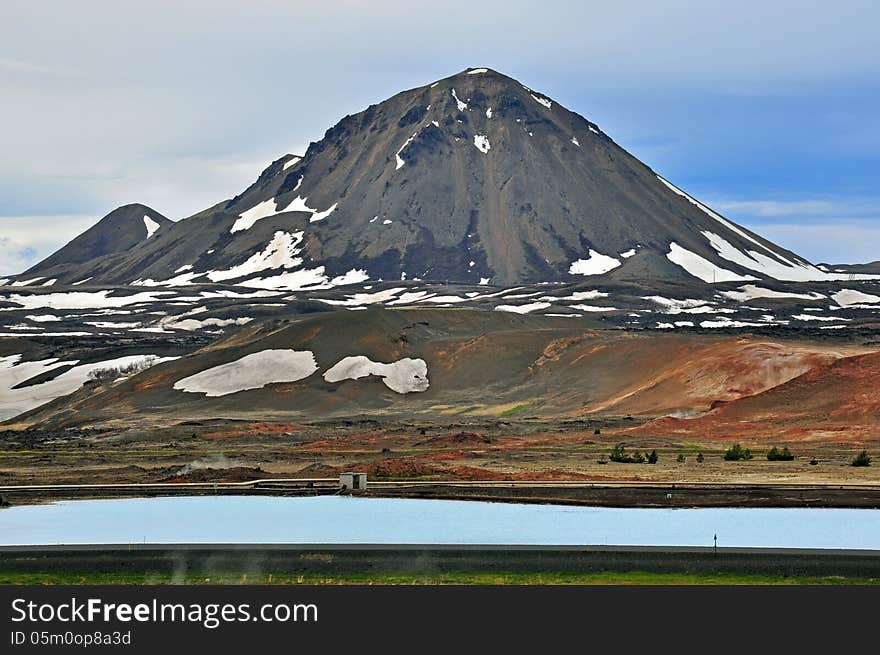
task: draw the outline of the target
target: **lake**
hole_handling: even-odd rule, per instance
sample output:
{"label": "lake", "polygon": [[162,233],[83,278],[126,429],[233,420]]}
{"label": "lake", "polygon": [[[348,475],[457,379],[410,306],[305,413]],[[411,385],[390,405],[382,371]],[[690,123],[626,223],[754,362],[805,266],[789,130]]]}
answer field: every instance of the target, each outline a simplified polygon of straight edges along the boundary
{"label": "lake", "polygon": [[43,505],[19,506],[0,510],[0,545],[31,545],[107,543],[342,543],[582,545],[712,546],[715,533],[720,547],[766,547],[880,549],[880,510],[859,509],[777,508],[605,508],[442,500],[368,498],[325,496],[301,498],[254,496],[201,496],[65,501]]}

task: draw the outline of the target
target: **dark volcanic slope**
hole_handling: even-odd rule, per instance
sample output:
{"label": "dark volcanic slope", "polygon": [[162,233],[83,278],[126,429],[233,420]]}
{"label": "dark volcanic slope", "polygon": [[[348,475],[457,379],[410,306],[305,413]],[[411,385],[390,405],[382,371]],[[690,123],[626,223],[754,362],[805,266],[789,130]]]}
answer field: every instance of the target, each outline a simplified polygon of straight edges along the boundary
{"label": "dark volcanic slope", "polygon": [[[104,256],[125,252],[146,241],[161,227],[171,225],[172,221],[147,206],[140,204],[130,204],[119,207],[105,216],[96,224],[81,234],[50,256],[24,273],[27,277],[39,273],[49,277],[54,270],[63,273],[78,264],[89,263]],[[77,280],[65,280],[72,282]]]}
{"label": "dark volcanic slope", "polygon": [[403,92],[338,122],[300,158],[288,155],[276,161],[243,194],[165,229],[122,254],[106,255],[86,265],[74,257],[67,275],[54,271],[64,283],[92,274],[99,282],[165,281],[185,274],[185,281],[206,281],[209,272],[229,283],[299,271],[282,285],[292,289],[331,283],[333,278],[358,269],[358,279],[401,278],[504,285],[544,281],[566,281],[603,273],[626,280],[679,279],[700,283],[775,277],[779,279],[819,279],[824,275],[802,259],[726,221],[659,178],[591,122],[511,78],[487,69],[469,69],[446,79]]}

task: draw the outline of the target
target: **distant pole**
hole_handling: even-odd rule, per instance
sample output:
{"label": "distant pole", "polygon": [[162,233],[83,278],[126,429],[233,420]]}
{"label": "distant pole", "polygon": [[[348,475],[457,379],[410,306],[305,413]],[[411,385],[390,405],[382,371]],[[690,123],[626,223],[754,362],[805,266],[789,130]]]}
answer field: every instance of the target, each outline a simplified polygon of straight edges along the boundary
{"label": "distant pole", "polygon": [[715,533],[713,538],[714,544],[713,549],[713,553],[714,557],[717,557],[717,533]]}

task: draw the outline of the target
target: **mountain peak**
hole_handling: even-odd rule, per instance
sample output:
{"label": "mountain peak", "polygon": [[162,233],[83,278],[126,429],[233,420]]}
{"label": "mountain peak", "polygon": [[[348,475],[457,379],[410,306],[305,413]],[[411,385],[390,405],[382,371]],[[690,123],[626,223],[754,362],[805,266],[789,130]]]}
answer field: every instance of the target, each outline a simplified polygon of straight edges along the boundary
{"label": "mountain peak", "polygon": [[166,239],[125,243],[138,255],[112,267],[114,282],[178,280],[177,271],[185,270],[186,282],[223,280],[292,289],[358,280],[420,280],[495,285],[591,280],[601,276],[641,283],[674,279],[695,284],[760,280],[822,280],[831,275],[713,212],[620,147],[593,123],[516,80],[487,67],[473,67],[437,81],[399,93],[337,122],[301,156],[288,154],[277,159],[242,193],[168,229]]}
{"label": "mountain peak", "polygon": [[74,264],[89,262],[107,256],[129,251],[140,243],[154,236],[161,227],[172,224],[171,220],[147,206],[139,203],[132,203],[118,207],[106,215],[94,225],[37,265],[26,271],[27,275],[38,273],[53,277],[57,277],[69,283],[75,280],[64,280],[66,271]]}

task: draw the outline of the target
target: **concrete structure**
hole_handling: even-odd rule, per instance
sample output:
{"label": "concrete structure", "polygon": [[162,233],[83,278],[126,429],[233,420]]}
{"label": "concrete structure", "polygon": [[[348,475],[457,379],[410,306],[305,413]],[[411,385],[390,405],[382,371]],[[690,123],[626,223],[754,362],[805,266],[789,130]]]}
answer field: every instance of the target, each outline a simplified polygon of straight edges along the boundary
{"label": "concrete structure", "polygon": [[366,490],[367,484],[367,473],[349,472],[340,474],[340,487],[349,491],[362,491]]}

